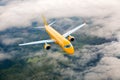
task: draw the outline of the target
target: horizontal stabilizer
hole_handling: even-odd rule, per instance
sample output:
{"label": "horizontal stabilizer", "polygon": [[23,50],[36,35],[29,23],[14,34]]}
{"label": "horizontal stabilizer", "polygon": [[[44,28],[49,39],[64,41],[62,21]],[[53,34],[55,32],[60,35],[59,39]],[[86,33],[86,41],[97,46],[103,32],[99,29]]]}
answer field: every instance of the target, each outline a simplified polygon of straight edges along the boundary
{"label": "horizontal stabilizer", "polygon": [[40,29],[44,29],[46,27],[42,26],[37,26],[39,27],[35,27],[33,28]]}
{"label": "horizontal stabilizer", "polygon": [[53,22],[49,24],[49,26],[53,25],[56,21],[53,21]]}
{"label": "horizontal stabilizer", "polygon": [[[37,26],[39,27],[35,27],[33,28],[40,29],[44,29],[46,27],[42,26]],[[56,21],[53,21],[53,22],[49,24],[49,26],[53,25]]]}

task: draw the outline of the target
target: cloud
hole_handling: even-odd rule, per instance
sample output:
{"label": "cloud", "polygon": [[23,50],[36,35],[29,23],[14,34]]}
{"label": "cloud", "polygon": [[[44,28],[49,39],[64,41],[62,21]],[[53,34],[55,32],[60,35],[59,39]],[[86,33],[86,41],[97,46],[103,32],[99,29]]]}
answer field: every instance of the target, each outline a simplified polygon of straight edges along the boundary
{"label": "cloud", "polygon": [[119,80],[120,78],[119,73],[120,75],[120,68],[119,70],[120,64],[120,60],[114,57],[105,57],[103,58],[102,58],[99,64],[95,67],[91,68],[88,72],[85,77],[85,80],[97,80],[95,79],[100,80],[105,80],[109,79],[114,80]]}
{"label": "cloud", "polygon": [[0,61],[7,59],[10,59],[12,57],[9,55],[4,53],[0,53]]}
{"label": "cloud", "polygon": [[116,42],[112,41],[114,42],[107,43],[100,45],[94,46],[100,50],[96,53],[103,53],[105,57],[106,55],[108,57],[109,56],[116,57],[120,55],[120,51],[119,53],[120,47],[120,42]]}
{"label": "cloud", "polygon": [[[113,42],[106,43],[99,45],[88,45],[84,46],[80,53],[81,53],[83,58],[81,59],[84,60],[81,64],[85,65],[87,66],[86,70],[85,68],[83,72],[80,73],[84,74],[83,78],[86,80],[108,80],[106,79],[118,80],[120,79],[119,75],[118,75],[120,71],[119,69],[120,65],[120,51],[119,53],[120,47],[119,42],[111,41]],[[90,64],[94,64],[95,65],[91,66],[85,64],[89,62]],[[96,55],[98,54],[103,56],[101,58],[97,56]],[[79,56],[79,54],[76,55]],[[80,58],[80,60],[79,63],[81,60]],[[97,64],[96,62],[97,60]],[[95,62],[92,62],[93,61]]]}
{"label": "cloud", "polygon": [[[14,39],[12,35],[12,38],[10,34],[2,34],[0,37],[0,42],[6,45],[10,45],[18,42],[21,40],[22,40],[22,38],[14,37]],[[24,35],[26,35],[25,33]]]}
{"label": "cloud", "polygon": [[[0,6],[5,6],[6,4],[10,2],[10,0],[4,0],[0,0]],[[14,0],[11,0],[12,1]]]}
{"label": "cloud", "polygon": [[[65,55],[61,53],[57,52],[47,51],[48,52],[43,52],[41,51],[33,54],[33,52],[31,57],[34,56],[38,56],[42,57],[44,54],[44,59],[40,60],[37,64],[43,65],[39,63],[41,63],[48,59],[50,61],[47,63],[46,61],[46,65],[47,64],[52,64],[55,68],[54,72],[61,74],[63,79],[68,78],[70,80],[74,79],[77,80],[81,79],[86,80],[104,80],[110,79],[114,80],[118,80],[120,79],[119,75],[120,69],[119,71],[120,64],[120,60],[119,58],[120,54],[119,52],[120,46],[118,42],[109,42],[111,43],[106,43],[99,45],[86,45],[80,50],[75,52],[75,55],[69,56],[70,55]],[[115,74],[110,74],[113,73]]]}
{"label": "cloud", "polygon": [[[15,27],[23,27],[30,26],[32,21],[38,21],[38,23],[41,19],[41,14],[47,15],[46,16],[47,18],[60,17],[81,16],[80,17],[92,18],[95,25],[99,25],[98,24],[102,25],[102,27],[98,26],[97,26],[93,29],[94,31],[91,34],[103,37],[103,36],[106,37],[106,36],[109,37],[113,35],[117,35],[115,33],[119,31],[119,22],[120,18],[119,13],[120,13],[119,9],[120,5],[120,1],[118,0],[105,0],[107,1],[101,0],[96,0],[98,1],[90,0],[92,1],[86,0],[69,0],[71,1],[65,0],[29,0],[12,0],[12,1],[8,3],[8,4],[4,6],[0,6],[0,26],[1,26],[0,30],[5,30],[3,29],[9,28],[14,26]],[[96,29],[98,30],[94,30],[94,29],[98,28]]]}
{"label": "cloud", "polygon": [[[120,60],[118,59],[120,56],[120,51],[119,53],[120,47],[120,28],[119,24],[120,20],[120,9],[119,11],[120,5],[120,0],[96,0],[98,1],[92,0],[44,0],[14,0],[10,1],[6,0],[5,5],[1,6],[0,7],[0,31],[13,27],[25,27],[30,26],[33,21],[41,22],[41,14],[44,14],[48,19],[51,18],[72,17],[75,16],[79,17],[83,17],[86,19],[91,18],[92,24],[87,25],[90,28],[86,28],[84,32],[93,35],[100,37],[103,37],[111,39],[115,38],[119,41],[111,41],[111,42],[98,45],[85,45],[82,50],[76,51],[75,55],[71,57],[69,56],[64,56],[60,53],[49,53],[46,55],[55,60],[51,60],[56,62],[57,63],[57,59],[61,60],[59,61],[65,60],[69,62],[70,63],[65,64],[65,65],[70,67],[63,68],[59,67],[57,68],[62,69],[61,72],[64,75],[70,76],[74,77],[74,79],[78,80],[82,78],[85,78],[85,80],[95,80],[108,79],[112,79],[119,80],[120,78],[118,74],[119,74],[120,70],[119,71],[120,64]],[[3,43],[8,44],[13,43],[19,40],[20,39],[9,39],[7,37]],[[9,57],[9,56],[1,53],[0,60],[2,60]],[[71,25],[75,23],[71,21]],[[39,52],[35,54],[35,55],[39,55]],[[99,58],[99,55],[103,55],[101,56]],[[57,64],[58,65],[60,66],[61,65]],[[110,74],[113,73],[115,74]],[[68,19],[69,22],[69,18]]]}
{"label": "cloud", "polygon": [[2,43],[6,45],[14,44],[15,43],[23,39],[21,38],[4,38],[3,40],[2,38]]}

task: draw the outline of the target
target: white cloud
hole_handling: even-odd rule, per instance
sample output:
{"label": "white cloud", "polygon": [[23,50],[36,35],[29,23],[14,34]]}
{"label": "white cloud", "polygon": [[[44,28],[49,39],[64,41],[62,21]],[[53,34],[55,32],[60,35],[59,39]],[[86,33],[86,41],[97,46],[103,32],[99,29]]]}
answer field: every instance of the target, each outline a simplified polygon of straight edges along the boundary
{"label": "white cloud", "polygon": [[12,57],[9,55],[4,53],[0,53],[0,61],[7,59],[10,59]]}
{"label": "white cloud", "polygon": [[88,72],[85,77],[85,80],[97,80],[95,79],[100,80],[105,80],[110,79],[115,80],[119,80],[120,78],[119,73],[120,75],[120,68],[119,70],[120,64],[120,60],[116,58],[112,57],[104,57],[96,67],[91,68]]}
{"label": "white cloud", "polygon": [[38,21],[39,23],[41,16],[41,14],[44,14],[48,17],[46,18],[58,17],[62,17],[77,16],[88,17],[86,18],[92,17],[94,21],[94,24],[98,24],[103,25],[102,28],[100,28],[96,30],[91,33],[92,34],[99,36],[110,36],[116,33],[119,29],[120,16],[119,15],[120,11],[119,9],[120,5],[120,1],[118,0],[96,0],[98,1],[90,0],[69,0],[71,1],[65,0],[14,0],[8,3],[8,4],[4,6],[0,6],[0,26],[1,26],[0,30],[3,30],[9,27],[13,27],[14,26],[19,27],[23,26],[23,27],[31,25],[32,20],[33,21]]}
{"label": "white cloud", "polygon": [[[119,27],[120,21],[120,9],[119,11],[120,5],[120,0],[96,0],[98,1],[92,0],[46,0],[14,0],[10,2],[3,6],[0,6],[0,30],[4,30],[11,27],[15,26],[16,27],[25,27],[31,25],[31,22],[34,21],[41,21],[41,14],[44,14],[47,18],[60,17],[64,17],[79,16],[87,18],[91,18],[93,22],[92,27],[92,28],[88,30],[90,34],[102,37],[109,38],[115,37],[116,38],[119,40],[120,40],[120,25]],[[120,63],[119,59],[116,58],[116,56],[120,56],[120,51],[119,53],[120,47],[120,42],[111,42],[109,43],[102,44],[100,45],[92,46],[90,45],[81,50],[81,52],[78,51],[73,57],[77,58],[75,62],[71,60],[70,59],[71,63],[72,66],[70,66],[69,70],[65,71],[65,74],[73,75],[75,78],[80,75],[81,72],[76,73],[75,71],[71,69],[72,67],[78,68],[85,65],[88,62],[92,59],[96,59],[98,53],[100,54],[104,54],[104,56],[101,61],[100,61],[96,67],[89,68],[91,69],[87,71],[89,72],[85,75],[85,79],[88,80],[98,80],[110,78],[115,79],[115,80],[120,79],[119,75],[120,69],[119,71]],[[53,54],[49,54],[48,52],[48,56],[55,59],[56,61],[59,57],[60,60],[68,60],[69,62],[69,58],[65,57],[61,54],[57,53]],[[8,55],[1,54],[0,58],[1,60],[9,57],[6,56]],[[8,42],[7,44],[11,43],[15,43],[8,39],[4,42]],[[37,56],[40,53],[36,53]],[[71,74],[68,72],[72,72]],[[110,73],[114,73],[113,75]],[[72,74],[75,73],[77,74]]]}
{"label": "white cloud", "polygon": [[105,56],[111,56],[115,57],[120,56],[120,51],[119,53],[120,47],[120,42],[116,42],[112,41],[114,42],[106,43],[101,45],[93,46],[99,49],[100,50],[96,52],[99,53],[105,54],[103,55]]}
{"label": "white cloud", "polygon": [[[2,35],[0,36],[0,40],[3,44],[8,45],[16,43],[20,41],[21,40],[23,39],[21,38],[13,38],[7,34]],[[25,33],[24,35],[26,35]]]}
{"label": "white cloud", "polygon": [[21,38],[3,38],[2,41],[3,44],[8,45],[13,44],[23,39]]}

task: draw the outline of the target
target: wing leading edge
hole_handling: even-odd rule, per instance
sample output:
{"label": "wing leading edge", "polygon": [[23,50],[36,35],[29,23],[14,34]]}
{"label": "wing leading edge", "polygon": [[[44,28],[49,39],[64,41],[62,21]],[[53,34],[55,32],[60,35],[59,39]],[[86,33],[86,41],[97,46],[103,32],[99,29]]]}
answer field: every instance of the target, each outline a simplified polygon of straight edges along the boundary
{"label": "wing leading edge", "polygon": [[44,40],[31,42],[27,43],[19,44],[19,46],[31,45],[35,44],[39,44],[48,43],[52,43],[56,41],[51,39],[49,40]]}
{"label": "wing leading edge", "polygon": [[62,35],[65,37],[66,37],[73,33],[82,27],[86,25],[86,23],[84,23],[80,25],[73,29],[69,31]]}

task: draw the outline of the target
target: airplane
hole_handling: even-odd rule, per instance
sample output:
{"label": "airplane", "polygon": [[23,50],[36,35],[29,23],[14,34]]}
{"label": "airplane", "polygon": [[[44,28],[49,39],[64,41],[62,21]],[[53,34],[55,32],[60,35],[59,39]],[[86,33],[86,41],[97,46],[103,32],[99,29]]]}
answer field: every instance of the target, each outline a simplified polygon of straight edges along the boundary
{"label": "airplane", "polygon": [[[73,42],[75,38],[73,38],[75,37],[70,35],[82,27],[86,25],[86,23],[84,23],[69,31],[62,35],[57,31],[53,28],[50,26],[56,22],[52,22],[51,24],[48,24],[46,19],[43,15],[42,18],[44,22],[44,27],[43,26],[42,28],[46,28],[45,29],[46,31],[49,35],[51,39],[38,41],[31,42],[27,43],[19,44],[19,46],[31,45],[36,44],[44,44],[44,48],[47,50],[49,50],[51,47],[52,46],[48,43],[55,43],[59,45],[63,50],[64,51],[68,54],[71,55],[75,54],[74,53],[74,48],[72,44],[71,45],[72,40]],[[35,28],[41,28],[42,27],[37,27]]]}

